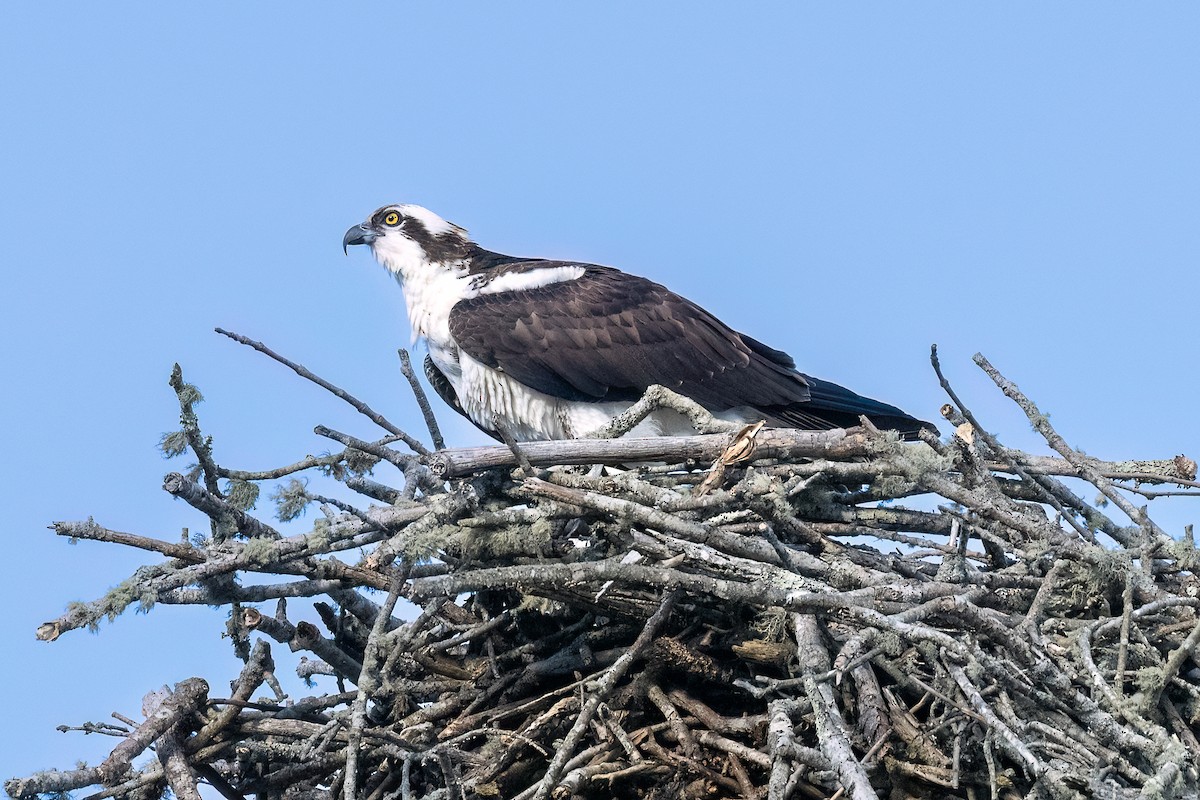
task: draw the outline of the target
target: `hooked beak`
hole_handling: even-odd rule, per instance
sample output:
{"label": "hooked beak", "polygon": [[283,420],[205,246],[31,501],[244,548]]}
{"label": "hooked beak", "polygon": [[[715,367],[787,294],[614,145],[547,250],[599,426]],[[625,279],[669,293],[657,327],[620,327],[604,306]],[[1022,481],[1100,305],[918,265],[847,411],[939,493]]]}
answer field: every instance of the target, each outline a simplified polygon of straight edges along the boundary
{"label": "hooked beak", "polygon": [[351,227],[346,233],[343,239],[343,247],[344,253],[348,254],[348,247],[352,245],[370,245],[376,237],[375,232],[370,229],[366,224],[359,224]]}

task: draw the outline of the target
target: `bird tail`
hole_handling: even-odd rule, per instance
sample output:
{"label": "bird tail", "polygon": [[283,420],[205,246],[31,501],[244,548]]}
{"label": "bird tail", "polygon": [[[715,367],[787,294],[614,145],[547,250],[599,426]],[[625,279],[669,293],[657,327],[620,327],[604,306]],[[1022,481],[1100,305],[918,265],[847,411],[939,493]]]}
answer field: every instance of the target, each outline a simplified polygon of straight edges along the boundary
{"label": "bird tail", "polygon": [[762,408],[762,412],[790,426],[805,429],[828,429],[838,427],[852,427],[860,424],[859,416],[864,416],[879,429],[897,431],[906,440],[917,439],[922,429],[938,434],[936,426],[907,414],[898,407],[865,397],[835,383],[804,375],[809,385],[810,397],[809,402]]}

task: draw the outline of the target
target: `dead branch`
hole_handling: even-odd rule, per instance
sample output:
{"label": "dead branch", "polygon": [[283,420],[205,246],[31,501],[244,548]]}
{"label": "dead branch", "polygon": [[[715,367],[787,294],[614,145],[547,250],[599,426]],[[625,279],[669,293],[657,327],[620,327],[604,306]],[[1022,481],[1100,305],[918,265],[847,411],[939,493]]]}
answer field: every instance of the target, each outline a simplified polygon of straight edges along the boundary
{"label": "dead branch", "polygon": [[[952,403],[943,415],[959,427],[949,439],[907,444],[868,428],[817,432],[763,429],[737,437],[735,430],[674,438],[593,439],[445,450],[424,395],[412,384],[437,449],[427,449],[347,393],[260,345],[229,333],[353,404],[390,434],[372,442],[319,428],[346,449],[257,472],[222,466],[193,409],[200,393],[175,376],[183,429],[169,447],[193,449],[202,469],[193,477],[172,473],[164,487],[190,504],[215,535],[182,543],[106,529],[92,520],[54,523],[59,535],[137,548],[160,559],[38,629],[45,641],[114,618],[130,605],[208,604],[235,610],[246,662],[228,698],[206,701],[207,687],[194,678],[146,697],[146,721],[122,730],[66,724],[122,737],[102,766],[9,779],[4,788],[17,800],[99,786],[92,798],[198,797],[206,783],[228,800],[258,796],[294,800],[685,798],[896,797],[1194,797],[1200,789],[1200,594],[1193,541],[1169,537],[1132,498],[1148,483],[1197,488],[1194,462],[1186,457],[1100,461],[1066,445],[1031,401],[980,356],[978,362],[1042,432],[1056,456],[1009,450],[966,408],[934,361]],[[298,482],[277,489],[282,514],[324,501],[324,515],[309,533],[284,537],[251,510],[258,485],[308,470],[330,475],[367,500],[321,499]],[[286,656],[298,674],[354,685],[284,702],[268,639],[315,657]],[[676,408],[706,432],[722,427],[683,399],[658,389],[610,429],[617,436],[651,408]],[[285,606],[287,597],[320,598],[312,622]],[[414,621],[392,617],[399,598],[424,604]],[[380,461],[400,468],[403,481],[364,477]],[[134,758],[152,747],[157,757],[135,767]],[[1114,509],[1088,502],[1098,492]],[[412,454],[388,447],[403,438]]]}

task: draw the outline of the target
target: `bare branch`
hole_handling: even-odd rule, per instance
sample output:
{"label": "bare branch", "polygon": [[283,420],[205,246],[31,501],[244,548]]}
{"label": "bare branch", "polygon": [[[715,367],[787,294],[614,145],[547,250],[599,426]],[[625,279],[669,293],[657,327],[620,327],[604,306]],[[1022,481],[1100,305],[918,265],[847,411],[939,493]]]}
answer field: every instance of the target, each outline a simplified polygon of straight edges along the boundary
{"label": "bare branch", "polygon": [[431,437],[435,450],[445,450],[445,443],[436,418],[428,399],[412,367],[408,351],[401,347],[398,352],[401,363],[401,372],[410,385]]}
{"label": "bare branch", "polygon": [[397,436],[418,454],[425,455],[429,452],[421,443],[404,432],[366,404],[339,387],[319,377],[300,364],[295,363],[273,351],[262,343],[220,328],[214,328],[216,332],[246,346],[251,347],[294,371],[297,375],[314,383],[346,402],[381,428]]}
{"label": "bare branch", "polygon": [[[1003,447],[941,377],[955,403],[944,415],[960,427],[951,439],[907,443],[869,427],[819,432],[761,429],[680,437],[534,442],[410,455],[392,450],[395,434],[371,443],[322,427],[345,450],[257,473],[203,465],[199,477],[168,476],[167,487],[212,524],[217,537],[171,542],[82,522],[55,523],[56,534],[143,549],[152,560],[99,599],[75,605],[37,631],[46,641],[137,607],[200,604],[222,606],[243,667],[228,697],[206,703],[184,682],[173,695],[150,694],[147,723],[63,725],[63,730],[116,734],[117,747],[102,767],[11,779],[5,786],[17,800],[99,784],[90,799],[142,800],[165,789],[194,800],[198,781],[210,784],[227,800],[408,800],[416,798],[723,797],[987,797],[1000,788],[1025,797],[1192,796],[1200,790],[1200,666],[1200,557],[1191,536],[1172,541],[1141,517],[1119,523],[1056,476],[1080,478],[1121,497],[1150,483],[1196,487],[1191,459],[1100,461],[1066,447],[1047,425],[1042,432],[1063,456],[1021,453]],[[326,500],[310,532],[285,537],[245,511],[246,493],[210,491],[209,474],[246,483],[305,470],[322,468],[360,493],[360,501]],[[286,696],[267,639],[287,644],[285,668],[314,681],[305,696]],[[694,412],[667,394],[650,394],[636,411]],[[378,459],[397,465],[404,477],[362,476]],[[997,381],[1036,419],[1037,409],[996,374]],[[719,458],[725,473],[706,482],[704,468]],[[289,494],[310,503],[319,494],[293,486]],[[407,622],[400,597],[422,604]],[[634,413],[609,432],[616,436],[637,424]],[[250,605],[276,599],[275,614]],[[190,446],[180,431],[170,449]],[[156,759],[131,759],[152,746]]]}

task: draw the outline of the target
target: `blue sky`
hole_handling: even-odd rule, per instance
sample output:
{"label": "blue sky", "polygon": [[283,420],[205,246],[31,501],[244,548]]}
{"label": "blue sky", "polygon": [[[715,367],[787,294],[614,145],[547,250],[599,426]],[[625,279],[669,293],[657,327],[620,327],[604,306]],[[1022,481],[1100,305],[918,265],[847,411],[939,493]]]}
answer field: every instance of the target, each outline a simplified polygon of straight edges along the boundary
{"label": "blue sky", "polygon": [[[341,255],[342,232],[385,202],[417,202],[466,227],[491,250],[609,263],[666,283],[758,338],[792,353],[803,369],[932,418],[943,399],[928,366],[928,345],[938,342],[947,371],[975,411],[1009,444],[1042,449],[1027,425],[968,360],[980,350],[1036,399],[1071,443],[1102,457],[1197,456],[1195,317],[1200,246],[1200,5],[907,3],[605,4],[459,2],[363,4],[6,4],[0,11],[0,250],[6,282],[2,359],[0,495],[5,510],[1,685],[11,724],[0,752],[0,777],[102,757],[114,742],[53,729],[138,710],[144,692],[200,672],[218,691],[238,671],[217,611],[165,607],[43,645],[32,631],[72,600],[95,599],[145,561],[140,554],[86,542],[72,547],[45,529],[52,520],[94,518],[107,527],[172,538],[204,520],[160,490],[162,475],[182,465],[162,460],[154,445],[179,415],[166,379],[175,360],[208,397],[199,412],[221,462],[237,469],[276,466],[328,447],[311,430],[318,423],[369,438],[371,425],[275,364],[211,332],[218,325],[263,340],[418,432],[421,422],[398,373],[394,348],[408,344],[400,290],[363,252]],[[1194,505],[1158,501],[1150,508],[1173,533],[1199,516]],[[481,436],[441,411],[452,444],[479,443]],[[290,673],[294,656],[275,647],[280,673]]]}

